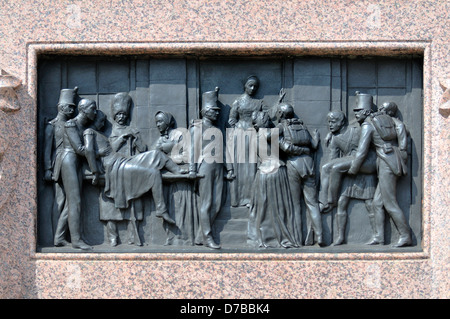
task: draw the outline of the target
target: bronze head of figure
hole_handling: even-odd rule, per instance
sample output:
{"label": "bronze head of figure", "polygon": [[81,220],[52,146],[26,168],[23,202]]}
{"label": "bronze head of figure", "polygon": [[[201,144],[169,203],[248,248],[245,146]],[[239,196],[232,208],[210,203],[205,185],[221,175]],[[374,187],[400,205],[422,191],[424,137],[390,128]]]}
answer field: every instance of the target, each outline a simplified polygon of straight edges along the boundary
{"label": "bronze head of figure", "polygon": [[245,93],[251,96],[255,95],[259,87],[259,78],[254,75],[252,75],[248,77],[245,83],[244,88]]}
{"label": "bronze head of figure", "polygon": [[379,109],[380,112],[384,112],[388,115],[392,117],[396,115],[398,108],[398,106],[393,102],[386,102],[382,104]]}
{"label": "bronze head of figure", "polygon": [[358,122],[361,123],[372,113],[373,98],[371,94],[360,93],[358,90],[356,93],[356,104],[353,110],[355,113],[355,117]]}
{"label": "bronze head of figure", "polygon": [[218,118],[220,113],[220,108],[217,103],[218,101],[218,95],[219,89],[217,86],[214,91],[210,91],[203,93],[202,106],[202,108],[201,112],[203,116],[203,117],[212,122],[216,122]]}
{"label": "bronze head of figure", "polygon": [[58,113],[62,116],[67,120],[73,118],[75,114],[75,109],[76,105],[75,100],[77,94],[78,88],[78,87],[73,88],[75,89],[62,89],[60,93],[60,97],[57,105],[58,111]]}
{"label": "bronze head of figure", "polygon": [[97,106],[95,101],[90,99],[81,99],[78,105],[78,107],[79,117],[86,122],[90,122],[94,121],[97,113]]}
{"label": "bronze head of figure", "polygon": [[132,101],[131,97],[125,92],[120,92],[115,95],[111,105],[111,115],[115,122],[119,124],[120,125],[127,125]]}
{"label": "bronze head of figure", "polygon": [[345,114],[341,111],[332,111],[327,114],[327,116],[328,126],[331,133],[337,133],[344,126],[346,121]]}
{"label": "bronze head of figure", "polygon": [[168,131],[175,127],[175,120],[172,114],[162,111],[158,111],[155,115],[155,119],[156,125],[162,136],[168,133]]}

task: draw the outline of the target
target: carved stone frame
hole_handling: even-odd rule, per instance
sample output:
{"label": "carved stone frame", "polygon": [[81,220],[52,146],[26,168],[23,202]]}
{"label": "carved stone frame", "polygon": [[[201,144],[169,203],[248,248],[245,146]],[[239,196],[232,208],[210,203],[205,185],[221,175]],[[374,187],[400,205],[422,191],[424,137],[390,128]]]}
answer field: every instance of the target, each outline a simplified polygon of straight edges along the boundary
{"label": "carved stone frame", "polygon": [[[60,43],[54,44],[32,43],[28,45],[27,79],[25,85],[28,89],[28,93],[34,102],[34,118],[37,119],[37,65],[40,54],[87,55],[128,55],[155,54],[160,55],[193,54],[198,53],[212,55],[275,55],[280,54],[287,55],[291,54],[316,56],[337,55],[346,56],[355,55],[362,56],[366,55],[375,56],[395,56],[403,54],[415,54],[422,55],[424,59],[423,92],[423,128],[432,126],[431,65],[431,43],[427,41],[417,41],[415,42],[260,42],[249,43],[230,42],[164,43]],[[432,134],[430,130],[423,130],[422,178],[422,194],[423,199],[422,210],[422,252],[403,252],[399,251],[384,253],[369,252],[365,253],[307,253],[303,252],[271,253],[225,253],[216,252],[194,253],[104,253],[100,254],[92,253],[36,253],[37,203],[33,204],[34,238],[29,244],[30,257],[39,260],[192,260],[259,260],[263,261],[274,260],[286,261],[305,260],[409,260],[426,259],[430,257],[430,222],[431,190],[431,158],[423,155],[429,153],[433,146]],[[34,158],[30,169],[37,175],[37,164]],[[36,183],[33,188],[35,198],[37,198]],[[37,121],[33,123],[37,131]],[[35,149],[37,144],[37,138],[34,144]]]}

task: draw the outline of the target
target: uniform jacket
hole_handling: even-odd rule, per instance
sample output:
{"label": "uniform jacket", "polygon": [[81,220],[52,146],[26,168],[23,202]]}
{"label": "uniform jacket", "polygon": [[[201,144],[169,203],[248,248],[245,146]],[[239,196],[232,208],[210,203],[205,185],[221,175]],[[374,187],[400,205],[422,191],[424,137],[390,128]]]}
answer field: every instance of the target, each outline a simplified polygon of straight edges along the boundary
{"label": "uniform jacket", "polygon": [[[225,148],[222,133],[218,127],[212,125],[205,121],[201,120],[194,120],[191,124],[189,130],[191,137],[191,141],[189,159],[189,170],[197,172],[200,166],[205,160],[205,155],[210,155],[213,148],[215,153],[220,159],[220,163],[223,163],[224,167],[228,170],[232,168],[231,164],[226,164]],[[215,140],[210,140],[209,137],[204,137],[203,135],[207,129],[211,129],[209,128],[217,130],[222,134],[219,136],[215,136]],[[218,137],[221,140],[217,140]]]}
{"label": "uniform jacket", "polygon": [[407,145],[407,134],[406,129],[403,123],[399,121],[394,121],[397,138],[387,141],[383,140],[374,125],[370,116],[361,124],[361,134],[358,149],[349,171],[354,173],[358,172],[369,151],[371,144],[375,146],[378,159],[384,161],[389,166],[393,173],[398,176],[405,175],[407,171],[405,154]]}
{"label": "uniform jacket", "polygon": [[280,149],[286,154],[288,162],[297,170],[301,177],[311,176],[315,176],[315,168],[313,154],[317,146],[313,142],[312,138],[309,132],[303,122],[297,119],[287,119],[289,120],[284,120],[278,125],[280,137]]}
{"label": "uniform jacket", "polygon": [[44,170],[53,170],[53,180],[58,182],[59,178],[61,169],[62,157],[64,150],[63,141],[65,121],[57,117],[47,123],[46,122],[45,133],[44,158]]}

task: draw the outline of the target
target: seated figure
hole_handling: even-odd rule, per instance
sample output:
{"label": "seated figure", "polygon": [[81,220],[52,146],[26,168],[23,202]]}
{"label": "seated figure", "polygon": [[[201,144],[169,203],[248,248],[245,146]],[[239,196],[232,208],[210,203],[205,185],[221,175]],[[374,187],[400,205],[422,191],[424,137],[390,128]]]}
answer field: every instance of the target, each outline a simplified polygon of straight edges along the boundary
{"label": "seated figure", "polygon": [[[167,237],[165,245],[195,245],[195,237],[199,227],[198,222],[196,196],[194,188],[195,180],[179,179],[181,180],[174,180],[169,183],[164,183],[164,192],[166,197],[166,201],[170,217],[177,222],[173,224],[164,223],[164,227],[166,231]],[[175,119],[171,113],[163,111],[158,111],[155,115],[155,119],[156,125],[160,132],[160,136],[152,148],[159,150],[166,154],[180,167],[187,167],[189,162],[188,149],[184,143],[182,131],[175,129]]]}
{"label": "seated figure", "polygon": [[94,177],[92,183],[97,186],[100,175],[104,174],[105,178],[104,195],[114,201],[115,208],[126,210],[129,206],[132,200],[139,198],[151,190],[152,195],[156,208],[156,215],[171,224],[175,223],[170,217],[164,200],[161,170],[164,169],[176,174],[182,174],[187,173],[187,170],[183,170],[176,165],[167,155],[158,150],[147,151],[133,156],[124,156],[118,153],[113,152],[109,140],[101,131],[104,125],[105,119],[104,114],[99,112],[95,121],[94,128],[86,129],[83,134],[87,160]]}

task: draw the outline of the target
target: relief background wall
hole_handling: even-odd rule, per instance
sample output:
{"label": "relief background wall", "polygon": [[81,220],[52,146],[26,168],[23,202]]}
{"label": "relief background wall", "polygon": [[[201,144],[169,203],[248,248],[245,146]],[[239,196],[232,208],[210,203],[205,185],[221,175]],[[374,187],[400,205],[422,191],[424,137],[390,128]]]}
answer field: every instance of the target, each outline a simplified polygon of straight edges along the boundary
{"label": "relief background wall", "polygon": [[[449,298],[448,270],[449,144],[448,104],[443,95],[450,72],[448,29],[450,7],[446,1],[290,1],[229,2],[209,1],[169,1],[159,2],[110,0],[106,1],[2,1],[0,8],[0,81],[11,75],[23,84],[13,88],[18,97],[2,94],[0,116],[1,157],[0,206],[0,296],[6,298],[293,298]],[[389,56],[401,54],[423,54],[423,107],[422,232],[422,252],[318,254],[249,255],[245,254],[142,254],[36,254],[38,195],[37,187],[38,81],[37,63],[39,55],[52,53],[70,55],[187,54],[200,52],[214,55],[218,53],[237,56],[273,54],[367,56]]]}
{"label": "relief background wall", "polygon": [[[160,135],[154,120],[155,113],[160,110],[168,111],[174,115],[178,128],[187,128],[191,120],[200,117],[201,93],[220,87],[219,99],[222,109],[218,124],[225,136],[231,104],[242,94],[245,80],[249,75],[257,75],[262,82],[255,98],[262,101],[266,109],[277,103],[280,87],[286,90],[285,101],[293,105],[297,116],[302,119],[310,130],[318,129],[321,137],[320,146],[315,156],[317,185],[319,185],[320,167],[328,161],[329,151],[324,140],[328,132],[327,113],[332,110],[341,110],[346,114],[350,125],[354,125],[355,90],[373,95],[375,105],[380,106],[383,102],[394,101],[399,105],[399,116],[410,132],[408,154],[408,175],[399,179],[397,191],[400,204],[412,228],[415,251],[421,251],[421,191],[422,137],[423,59],[411,56],[386,57],[284,57],[262,56],[257,58],[243,57],[145,57],[139,56],[105,57],[64,57],[49,55],[40,58],[38,65],[38,161],[42,168],[38,170],[38,247],[53,247],[51,208],[53,201],[52,183],[43,183],[42,158],[44,124],[56,116],[56,107],[61,89],[79,87],[78,93],[81,97],[96,100],[98,107],[109,117],[105,133],[109,134],[113,120],[110,113],[111,100],[117,92],[128,92],[133,99],[130,126],[139,130],[144,143],[151,149]],[[216,239],[224,248],[247,249],[248,208],[242,207],[230,207],[229,196],[215,223],[218,235]],[[350,218],[347,228],[346,243],[360,247],[336,247],[336,249],[380,251],[381,247],[363,245],[371,239],[372,232],[365,203],[360,200],[352,200],[348,210]],[[83,226],[86,240],[96,245],[103,244],[105,239],[103,223],[99,221],[98,188],[86,182],[84,186]],[[167,237],[161,219],[155,217],[151,196],[144,196],[146,204],[144,223],[140,227],[146,245],[163,245]],[[322,214],[325,243],[330,246],[336,233],[335,213]],[[386,245],[395,242],[398,235],[393,224],[386,217]],[[303,204],[302,218],[303,234],[307,233],[305,208]],[[127,227],[124,222],[121,228],[124,233]]]}

